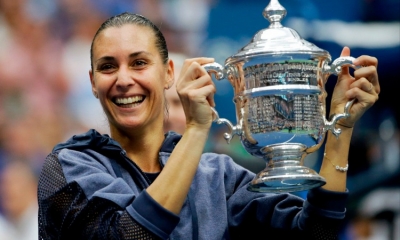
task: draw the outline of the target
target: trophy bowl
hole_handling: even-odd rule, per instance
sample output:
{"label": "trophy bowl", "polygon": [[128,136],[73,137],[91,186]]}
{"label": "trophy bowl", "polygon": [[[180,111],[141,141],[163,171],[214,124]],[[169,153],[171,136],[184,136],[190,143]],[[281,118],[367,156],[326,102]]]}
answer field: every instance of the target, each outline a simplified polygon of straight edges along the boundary
{"label": "trophy bowl", "polygon": [[289,192],[306,190],[326,184],[326,180],[312,169],[303,165],[305,157],[319,149],[323,142],[327,131],[331,130],[335,136],[339,137],[341,130],[335,127],[337,120],[348,117],[352,101],[347,103],[342,113],[333,115],[330,120],[326,120],[326,96],[325,85],[329,76],[340,73],[342,66],[350,66],[355,68],[352,57],[341,57],[331,63],[331,57],[328,52],[301,38],[295,30],[281,26],[281,20],[286,16],[286,11],[277,0],[271,0],[263,12],[264,17],[269,20],[271,26],[256,33],[251,42],[236,54],[226,59],[224,67],[218,63],[204,64],[205,69],[218,80],[227,79],[231,84],[233,88],[237,125],[233,125],[229,120],[219,117],[218,112],[213,108],[215,122],[219,124],[226,124],[230,131],[223,134],[228,144],[234,135],[238,135],[243,146],[250,155],[265,159],[267,167],[257,174],[253,181],[249,183],[248,190],[258,192]]}

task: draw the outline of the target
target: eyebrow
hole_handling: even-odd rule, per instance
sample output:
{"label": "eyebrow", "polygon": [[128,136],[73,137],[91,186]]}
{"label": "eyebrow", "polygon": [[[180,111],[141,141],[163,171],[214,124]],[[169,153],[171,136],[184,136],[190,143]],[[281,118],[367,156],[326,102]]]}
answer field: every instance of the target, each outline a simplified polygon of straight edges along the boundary
{"label": "eyebrow", "polygon": [[[148,52],[144,51],[140,51],[132,53],[129,56],[129,58],[133,58],[137,57],[141,55],[150,56],[152,56],[152,54]],[[99,63],[97,62],[106,61],[111,61],[115,60],[115,57],[109,56],[104,56],[100,58],[95,61],[95,64]]]}
{"label": "eyebrow", "polygon": [[109,56],[105,56],[103,57],[102,57],[96,60],[95,62],[97,65],[98,62],[105,61],[110,61],[114,60],[114,57]]}
{"label": "eyebrow", "polygon": [[144,51],[140,51],[138,52],[132,53],[128,56],[131,58],[132,58],[142,55],[151,56],[152,54],[148,52]]}

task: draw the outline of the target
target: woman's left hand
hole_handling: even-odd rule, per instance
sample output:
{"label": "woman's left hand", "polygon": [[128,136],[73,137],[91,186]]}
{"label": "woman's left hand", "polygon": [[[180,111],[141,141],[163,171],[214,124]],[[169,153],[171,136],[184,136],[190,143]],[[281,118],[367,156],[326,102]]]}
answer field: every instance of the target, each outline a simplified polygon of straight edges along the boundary
{"label": "woman's left hand", "polygon": [[[355,123],[364,113],[368,109],[378,100],[378,96],[380,92],[380,88],[377,71],[378,60],[374,57],[364,55],[357,58],[353,63],[355,66],[362,66],[354,71],[354,77],[350,75],[349,67],[342,67],[342,72],[338,75],[338,80],[333,93],[331,103],[331,115],[334,114],[343,113],[345,104],[352,99],[356,99],[350,109],[350,116],[347,118],[343,118],[338,121],[338,123],[344,126],[353,127]],[[340,56],[350,56],[350,50],[348,47],[344,47]]]}

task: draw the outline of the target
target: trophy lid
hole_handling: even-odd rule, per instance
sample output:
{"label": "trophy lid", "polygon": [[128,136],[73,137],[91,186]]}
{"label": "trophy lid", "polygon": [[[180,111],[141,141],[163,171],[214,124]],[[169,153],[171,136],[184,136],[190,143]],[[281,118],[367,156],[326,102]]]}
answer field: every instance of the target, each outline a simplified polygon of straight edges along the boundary
{"label": "trophy lid", "polygon": [[321,57],[330,59],[330,54],[326,51],[307,41],[301,38],[297,32],[291,28],[283,27],[281,23],[282,19],[286,16],[287,10],[276,0],[271,0],[267,7],[263,10],[263,15],[270,23],[269,27],[261,30],[255,35],[250,43],[241,49],[238,53],[226,60],[230,62],[243,59],[243,58],[261,55],[292,54],[311,54],[318,57]]}

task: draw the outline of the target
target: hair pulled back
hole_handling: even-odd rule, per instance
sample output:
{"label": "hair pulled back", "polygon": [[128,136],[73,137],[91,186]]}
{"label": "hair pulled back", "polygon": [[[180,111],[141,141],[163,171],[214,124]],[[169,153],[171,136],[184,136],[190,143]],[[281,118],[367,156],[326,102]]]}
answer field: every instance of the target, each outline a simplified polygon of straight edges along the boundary
{"label": "hair pulled back", "polygon": [[156,41],[155,43],[158,50],[163,61],[163,63],[167,63],[168,59],[168,51],[166,41],[164,36],[156,25],[148,19],[141,15],[125,12],[118,15],[113,16],[108,19],[104,22],[102,24],[97,31],[91,43],[90,56],[92,71],[93,69],[93,46],[96,39],[99,34],[104,30],[111,27],[122,27],[123,25],[130,24],[148,27],[154,32]]}

